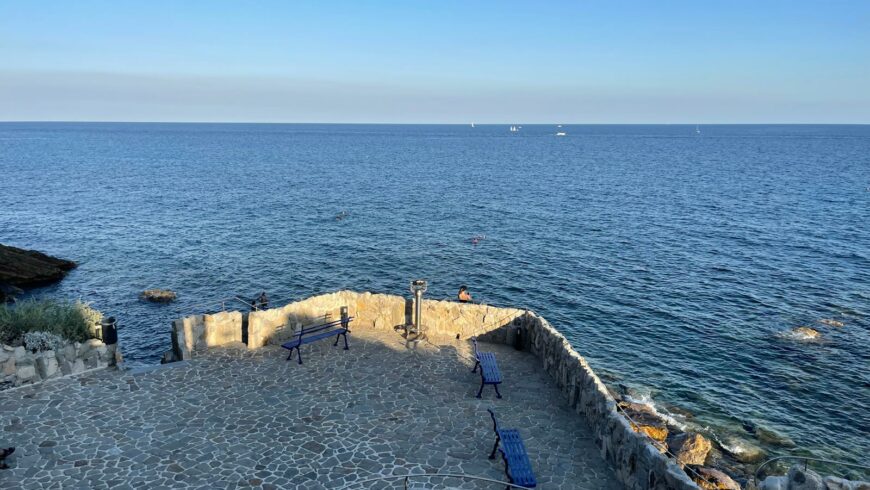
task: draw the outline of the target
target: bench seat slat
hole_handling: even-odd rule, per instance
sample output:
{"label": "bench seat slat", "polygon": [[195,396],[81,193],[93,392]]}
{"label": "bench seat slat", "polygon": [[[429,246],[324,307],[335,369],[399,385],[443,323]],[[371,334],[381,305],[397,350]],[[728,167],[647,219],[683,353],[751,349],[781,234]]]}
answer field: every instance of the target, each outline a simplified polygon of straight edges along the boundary
{"label": "bench seat slat", "polygon": [[481,364],[481,368],[483,373],[484,381],[487,384],[501,383],[502,381],[501,374],[496,361],[494,354],[489,352],[482,352],[479,356],[479,360]]}
{"label": "bench seat slat", "polygon": [[536,486],[536,479],[522,439],[517,429],[503,429],[498,431],[501,445],[500,450],[506,460],[508,469],[511,477],[516,484],[531,487]]}

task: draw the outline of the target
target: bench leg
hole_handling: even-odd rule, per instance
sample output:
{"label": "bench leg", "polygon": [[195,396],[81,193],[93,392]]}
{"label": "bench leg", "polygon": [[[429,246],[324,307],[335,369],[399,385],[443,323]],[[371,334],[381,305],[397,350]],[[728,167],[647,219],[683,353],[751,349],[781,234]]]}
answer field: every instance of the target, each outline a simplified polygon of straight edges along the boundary
{"label": "bench leg", "polygon": [[288,360],[288,361],[292,359],[293,352],[294,348],[291,348],[289,351],[289,352],[288,356],[286,360]]}
{"label": "bench leg", "polygon": [[497,450],[500,440],[500,438],[497,433],[495,442],[491,453],[488,458],[489,460],[495,459],[496,450]]}
{"label": "bench leg", "polygon": [[482,380],[480,387],[480,388],[476,396],[477,399],[481,398],[482,391],[485,385],[483,381]]}
{"label": "bench leg", "polygon": [[303,364],[303,362],[301,356],[301,351],[299,347],[296,348],[298,359],[298,364]]}
{"label": "bench leg", "polygon": [[474,373],[478,372],[477,371],[477,369],[480,364],[480,362],[478,361],[476,361],[474,368],[471,372]]}
{"label": "bench leg", "polygon": [[501,399],[502,397],[500,394],[498,387],[498,384],[493,384],[495,390],[497,395],[497,398]]}
{"label": "bench leg", "polygon": [[341,336],[341,334],[338,334],[336,337],[335,341],[333,345],[334,347],[338,345],[338,342]]}
{"label": "bench leg", "polygon": [[343,333],[345,334],[342,334],[344,339],[344,343],[345,345],[344,350],[349,350],[349,348],[347,338],[347,333]]}

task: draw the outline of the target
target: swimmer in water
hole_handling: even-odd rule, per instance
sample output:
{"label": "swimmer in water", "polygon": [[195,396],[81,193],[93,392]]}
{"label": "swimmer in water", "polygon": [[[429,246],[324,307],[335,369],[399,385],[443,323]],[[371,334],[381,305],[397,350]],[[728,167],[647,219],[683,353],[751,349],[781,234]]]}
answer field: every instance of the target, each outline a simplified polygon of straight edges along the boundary
{"label": "swimmer in water", "polygon": [[458,295],[458,300],[463,303],[467,303],[471,301],[472,299],[467,287],[468,286],[462,285],[459,290]]}

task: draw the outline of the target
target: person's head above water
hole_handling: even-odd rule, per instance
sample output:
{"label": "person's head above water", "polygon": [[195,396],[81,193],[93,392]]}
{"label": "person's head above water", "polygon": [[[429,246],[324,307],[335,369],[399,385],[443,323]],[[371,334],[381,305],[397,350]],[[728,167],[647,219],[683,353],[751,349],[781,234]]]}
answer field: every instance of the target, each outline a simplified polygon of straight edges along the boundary
{"label": "person's head above water", "polygon": [[468,290],[466,289],[468,289],[466,285],[463,285],[459,287],[459,292],[463,292]]}

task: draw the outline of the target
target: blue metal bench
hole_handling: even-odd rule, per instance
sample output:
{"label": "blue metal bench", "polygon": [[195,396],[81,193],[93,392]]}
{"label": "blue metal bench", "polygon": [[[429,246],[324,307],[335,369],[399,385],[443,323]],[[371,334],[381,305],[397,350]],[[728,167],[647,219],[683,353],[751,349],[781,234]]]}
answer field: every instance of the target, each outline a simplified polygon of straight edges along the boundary
{"label": "blue metal bench", "polygon": [[489,352],[479,352],[476,337],[471,337],[476,362],[472,373],[477,372],[478,367],[480,368],[481,382],[480,388],[476,397],[481,398],[482,391],[485,385],[493,385],[498,398],[502,398],[499,391],[498,386],[502,381],[502,378],[494,354]]}
{"label": "blue metal bench", "polygon": [[502,456],[505,467],[505,473],[510,483],[528,488],[534,488],[537,484],[525,446],[518,430],[500,428],[495,414],[492,409],[487,409],[491,416],[496,439],[492,452],[488,459],[494,459],[497,448]]}
{"label": "blue metal bench", "polygon": [[283,344],[282,347],[290,351],[286,360],[291,360],[295,348],[298,358],[298,364],[302,364],[301,353],[300,349],[301,345],[311,343],[331,337],[335,335],[335,341],[333,346],[337,346],[340,338],[343,337],[344,341],[344,350],[348,350],[347,334],[349,333],[349,323],[354,319],[346,315],[346,309],[342,307],[342,319],[317,325],[305,327],[301,327],[298,332],[294,333],[293,339]]}

